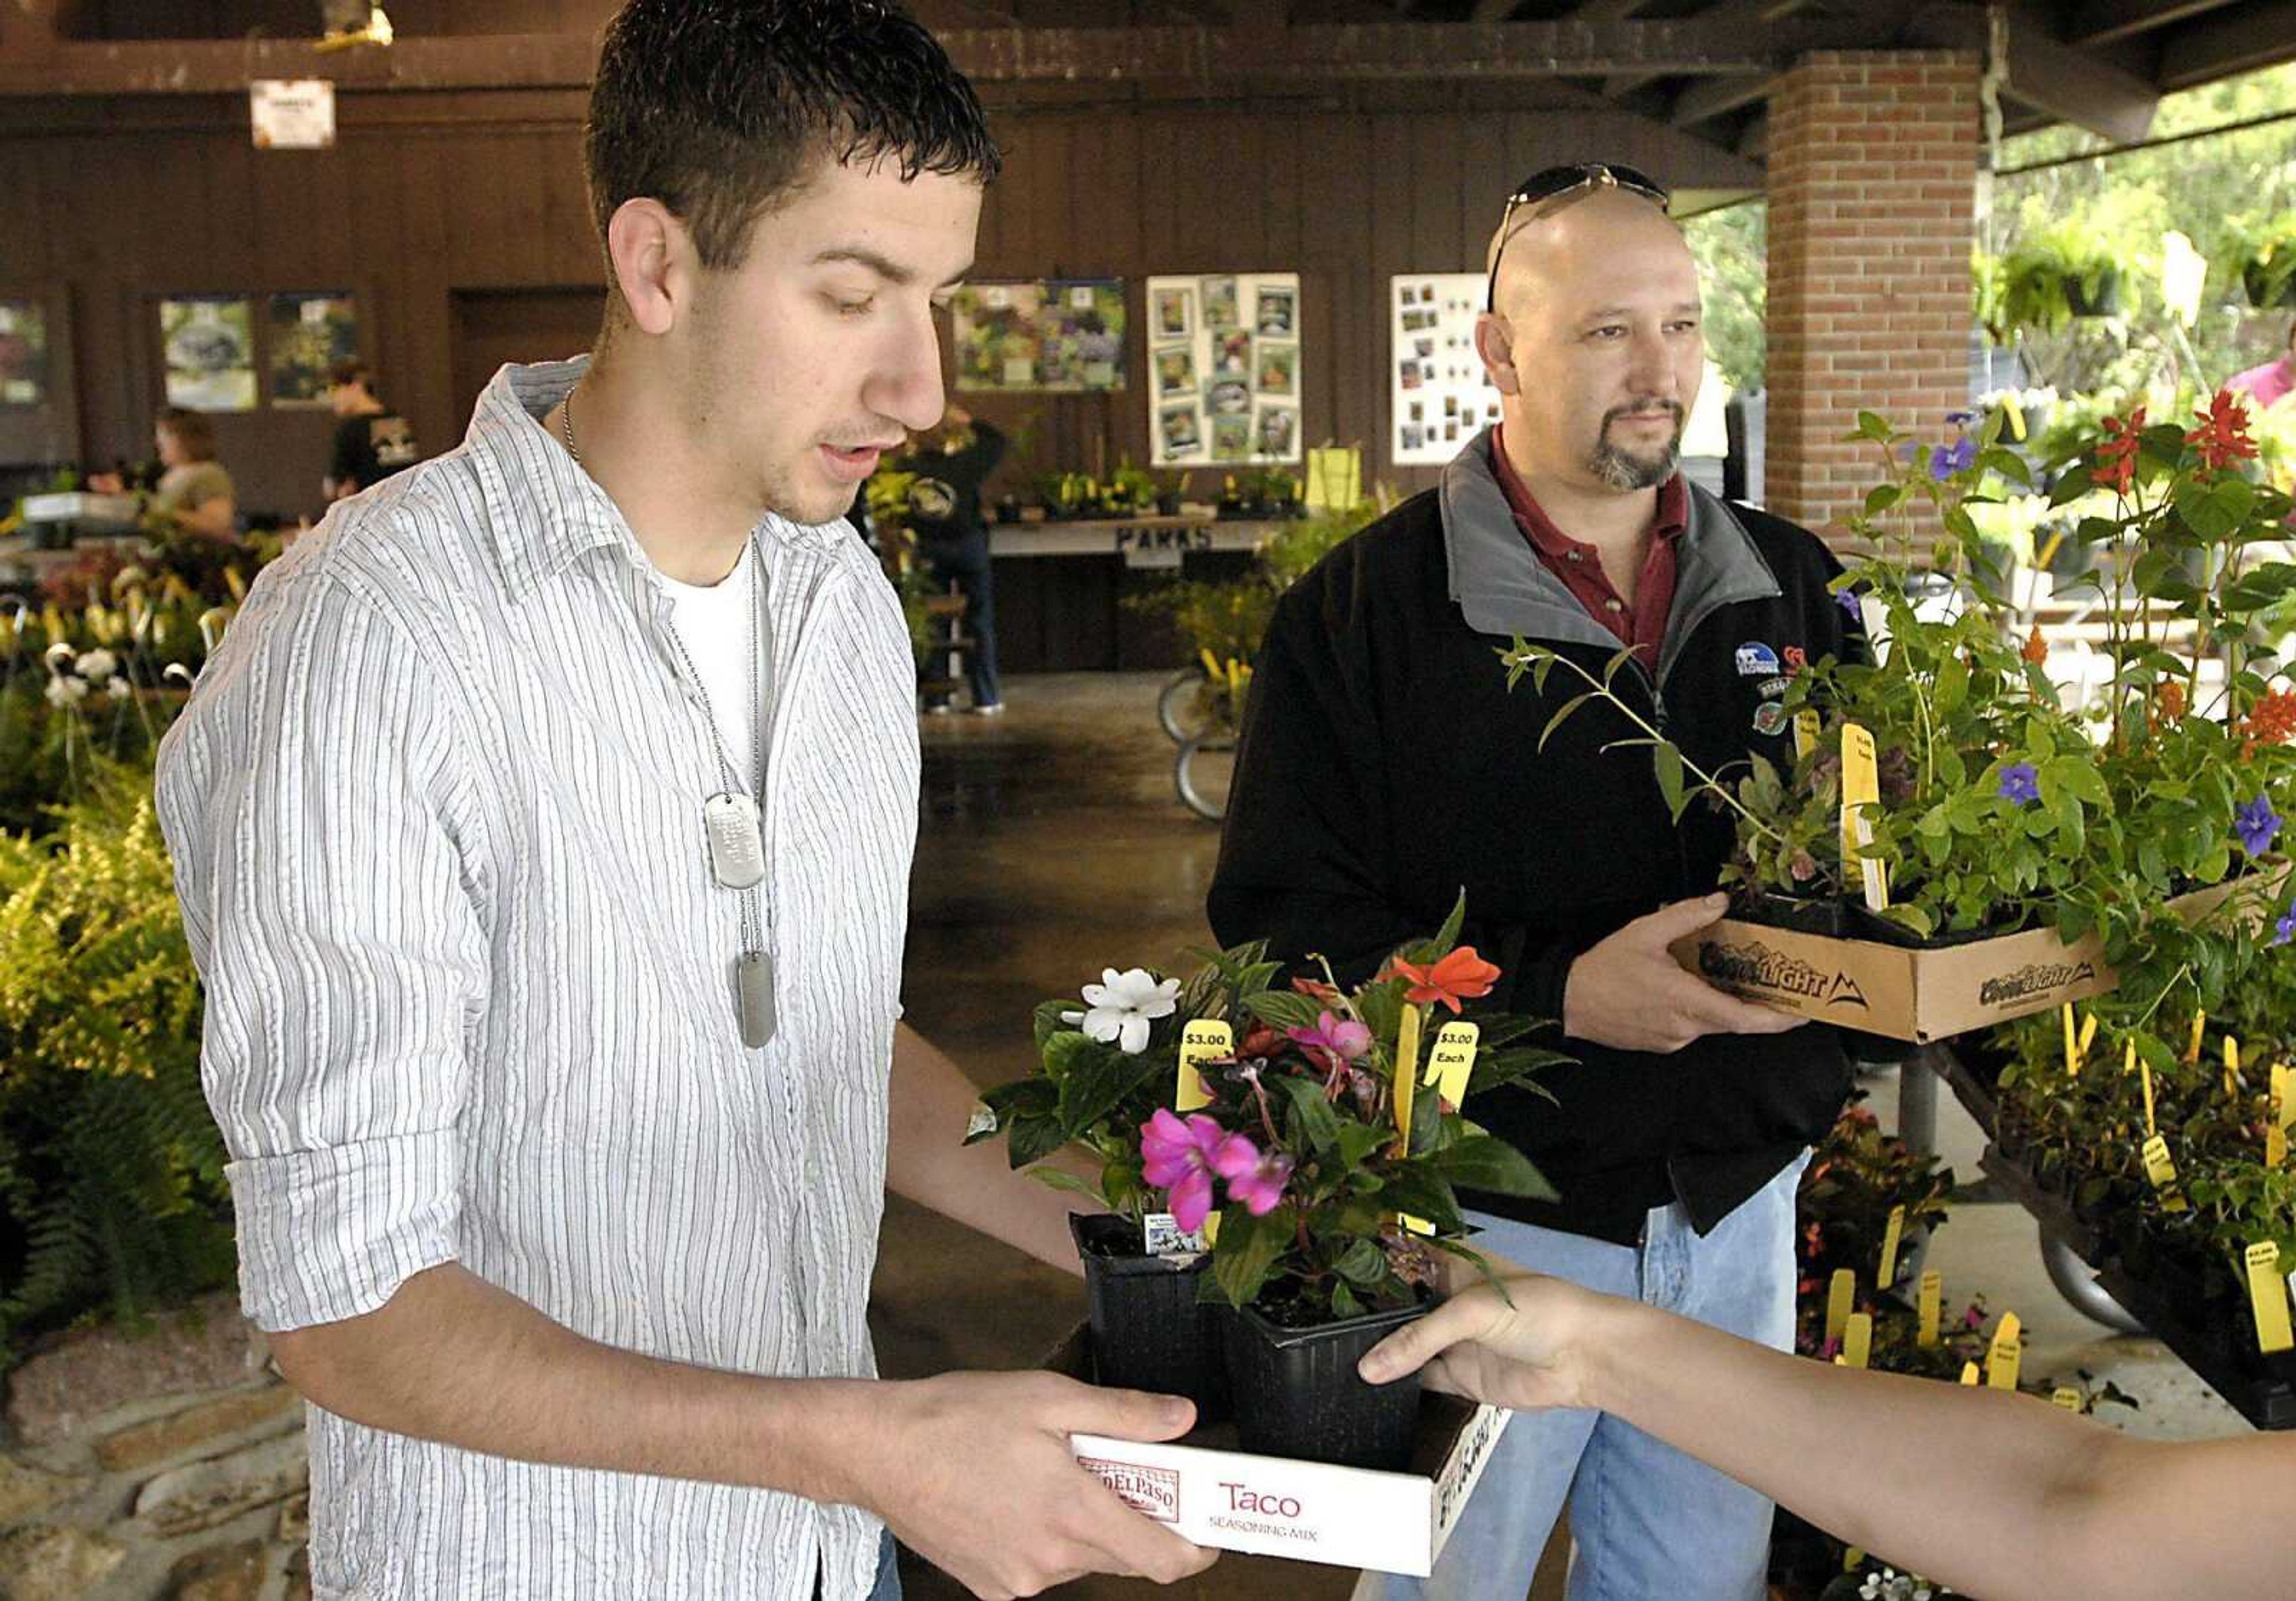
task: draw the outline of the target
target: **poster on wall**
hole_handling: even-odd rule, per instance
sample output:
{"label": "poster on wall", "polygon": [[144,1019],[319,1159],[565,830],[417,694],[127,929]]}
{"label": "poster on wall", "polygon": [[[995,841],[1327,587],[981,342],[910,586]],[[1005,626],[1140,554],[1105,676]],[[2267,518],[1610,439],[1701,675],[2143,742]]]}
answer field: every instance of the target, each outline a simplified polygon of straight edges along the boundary
{"label": "poster on wall", "polygon": [[37,301],[0,298],[0,406],[39,407],[46,404],[49,391],[47,336],[44,309]]}
{"label": "poster on wall", "polygon": [[1119,390],[1126,387],[1124,354],[1127,324],[1124,284],[1120,279],[980,282],[959,289],[952,300],[955,386],[961,391],[1089,392]]}
{"label": "poster on wall", "polygon": [[1293,273],[1152,277],[1148,282],[1147,316],[1151,382],[1152,465],[1183,467],[1300,462],[1301,458],[1300,401],[1303,391],[1299,276]]}
{"label": "poster on wall", "polygon": [[360,351],[356,298],[347,290],[278,292],[269,298],[267,316],[267,357],[273,406],[291,410],[327,407],[330,370],[337,362],[357,359]]}
{"label": "poster on wall", "polygon": [[1391,278],[1391,409],[1390,460],[1397,465],[1439,465],[1449,462],[1479,431],[1500,420],[1499,398],[1474,348],[1474,324],[1484,306],[1488,279],[1476,273],[1427,273]]}
{"label": "poster on wall", "polygon": [[236,412],[254,410],[257,395],[252,304],[248,299],[230,296],[188,296],[161,300],[159,304],[167,400],[172,406],[207,412]]}

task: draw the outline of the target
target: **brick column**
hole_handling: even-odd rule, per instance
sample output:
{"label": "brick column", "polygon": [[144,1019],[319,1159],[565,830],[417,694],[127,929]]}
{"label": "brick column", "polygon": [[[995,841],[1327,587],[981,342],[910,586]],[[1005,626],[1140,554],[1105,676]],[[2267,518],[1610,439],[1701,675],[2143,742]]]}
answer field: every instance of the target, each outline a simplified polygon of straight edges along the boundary
{"label": "brick column", "polygon": [[1933,439],[1943,437],[1946,413],[1965,405],[1972,304],[1970,269],[1981,140],[1978,58],[1964,52],[1813,53],[1787,73],[1770,101],[1768,152],[1767,502],[1774,511],[1820,530],[1858,504],[1878,473],[1872,446],[1839,443],[1866,408]]}

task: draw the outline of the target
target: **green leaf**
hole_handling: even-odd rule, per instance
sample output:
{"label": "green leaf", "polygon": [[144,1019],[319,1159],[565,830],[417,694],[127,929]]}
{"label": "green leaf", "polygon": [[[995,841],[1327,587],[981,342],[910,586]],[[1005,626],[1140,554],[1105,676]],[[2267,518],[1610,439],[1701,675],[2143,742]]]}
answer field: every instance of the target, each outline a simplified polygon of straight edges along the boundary
{"label": "green leaf", "polygon": [[1390,1130],[1351,1120],[1341,1124],[1337,1137],[1338,1162],[1345,1169],[1357,1170],[1390,1137]]}
{"label": "green leaf", "polygon": [[1358,1238],[1332,1265],[1335,1271],[1351,1283],[1369,1287],[1376,1285],[1385,1277],[1388,1268],[1385,1254],[1373,1240]]}
{"label": "green leaf", "polygon": [[1087,1197],[1104,1205],[1108,1204],[1108,1199],[1101,1186],[1059,1168],[1041,1164],[1027,1169],[1028,1176],[1053,1189],[1069,1192]]}
{"label": "green leaf", "polygon": [[1422,1219],[1434,1225],[1439,1232],[1453,1235],[1463,1233],[1465,1226],[1450,1184],[1432,1170],[1433,1157],[1423,1157],[1390,1170],[1378,1196],[1382,1207]]}
{"label": "green leaf", "polygon": [[1433,941],[1438,956],[1447,955],[1455,948],[1460,937],[1466,911],[1466,891],[1462,885],[1454,905]]}
{"label": "green leaf", "polygon": [[1163,1065],[1154,1057],[1128,1055],[1107,1047],[1098,1047],[1095,1054],[1079,1055],[1060,1084],[1060,1118],[1070,1137],[1078,1137],[1095,1129],[1144,1078],[1160,1072]]}
{"label": "green leaf", "polygon": [[1471,1136],[1428,1158],[1431,1166],[1445,1180],[1457,1186],[1495,1194],[1548,1200],[1556,1199],[1556,1193],[1531,1162],[1511,1145],[1489,1136]]}
{"label": "green leaf", "polygon": [[1292,1239],[1298,1217],[1293,1206],[1280,1205],[1263,1217],[1255,1217],[1240,1203],[1223,1207],[1213,1252],[1213,1277],[1232,1305],[1242,1309],[1258,1297],[1277,1260]]}
{"label": "green leaf", "polygon": [[1244,1005],[1259,1020],[1279,1029],[1316,1027],[1323,1007],[1311,998],[1289,990],[1265,990],[1244,997]]}
{"label": "green leaf", "polygon": [[2067,755],[2051,759],[2039,768],[2043,778],[2059,790],[2081,800],[2105,809],[2110,809],[2110,794],[2103,776],[2091,759],[2077,755]]}
{"label": "green leaf", "polygon": [[1682,753],[1672,742],[1660,741],[1653,748],[1653,763],[1658,783],[1673,820],[1679,821],[1687,800],[1684,786],[1684,768]]}
{"label": "green leaf", "polygon": [[1333,1149],[1339,1143],[1341,1125],[1318,1080],[1287,1074],[1276,1078],[1275,1083],[1292,1098],[1293,1116],[1297,1119],[1300,1135],[1306,1145],[1319,1155]]}
{"label": "green leaf", "polygon": [[1898,505],[1904,492],[1900,486],[1894,484],[1882,484],[1868,492],[1864,504],[1866,515],[1876,516],[1890,510]]}
{"label": "green leaf", "polygon": [[1018,1121],[1011,1126],[1008,1140],[1008,1162],[1013,1169],[1019,1170],[1040,1161],[1063,1147],[1069,1141],[1059,1118],[1030,1118]]}
{"label": "green leaf", "polygon": [[1587,692],[1575,696],[1562,703],[1552,716],[1540,735],[1538,749],[1544,751],[1548,741],[1560,727],[1587,701],[1594,698],[1594,692]]}
{"label": "green leaf", "polygon": [[1894,431],[1889,423],[1875,413],[1861,409],[1857,415],[1857,437],[1886,443],[1894,437]]}
{"label": "green leaf", "polygon": [[1039,1004],[1034,1010],[1034,1043],[1041,1056],[1051,1038],[1062,1031],[1074,1030],[1075,1024],[1062,1021],[1062,1014],[1068,1012],[1080,1012],[1084,1009],[1079,1000],[1048,1000]]}

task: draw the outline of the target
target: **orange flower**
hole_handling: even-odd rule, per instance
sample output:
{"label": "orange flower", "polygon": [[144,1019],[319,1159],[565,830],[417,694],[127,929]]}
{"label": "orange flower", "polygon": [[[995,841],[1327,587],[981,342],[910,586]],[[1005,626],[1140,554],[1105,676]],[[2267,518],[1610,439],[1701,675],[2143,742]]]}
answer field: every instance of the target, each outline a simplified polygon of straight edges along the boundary
{"label": "orange flower", "polygon": [[2258,454],[2256,445],[2248,434],[2249,418],[2245,402],[2228,390],[2219,390],[2208,407],[2196,413],[2202,426],[2185,434],[2185,443],[2198,445],[2204,464],[2211,470],[2221,470],[2236,461],[2254,459]]}
{"label": "orange flower", "polygon": [[1405,998],[1414,1004],[1440,1003],[1457,1014],[1464,998],[1478,998],[1488,995],[1500,974],[1500,968],[1480,959],[1472,946],[1459,948],[1432,965],[1418,965],[1397,957],[1391,958],[1382,977],[1403,976],[1412,981]]}
{"label": "orange flower", "polygon": [[2239,727],[2244,738],[2243,757],[2251,755],[2259,745],[2284,743],[2296,732],[2296,692],[2273,691],[2262,697]]}
{"label": "orange flower", "polygon": [[2040,627],[2037,622],[2021,651],[2021,659],[2030,663],[2038,664],[2045,662],[2048,654],[2048,648]]}
{"label": "orange flower", "polygon": [[2173,723],[2181,719],[2186,711],[2186,692],[2183,683],[2173,680],[2164,680],[2158,685],[2154,693],[2153,726],[2157,727],[2162,723]]}

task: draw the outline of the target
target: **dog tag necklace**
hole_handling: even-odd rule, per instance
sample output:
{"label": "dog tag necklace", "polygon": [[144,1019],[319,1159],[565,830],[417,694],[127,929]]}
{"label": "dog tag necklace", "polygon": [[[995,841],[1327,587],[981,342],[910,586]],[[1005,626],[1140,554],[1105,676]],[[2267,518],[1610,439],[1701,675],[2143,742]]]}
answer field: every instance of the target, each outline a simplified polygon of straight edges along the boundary
{"label": "dog tag necklace", "polygon": [[[713,878],[739,895],[742,947],[733,964],[733,976],[740,1034],[746,1048],[760,1048],[772,1039],[776,1025],[774,967],[765,932],[759,887],[767,873],[761,801],[765,792],[766,745],[760,674],[763,651],[760,629],[762,557],[753,536],[743,552],[749,566],[748,699],[745,710],[751,718],[752,772],[743,775],[732,759],[707,687],[673,620],[668,632],[688,680],[701,699],[723,769],[750,788],[728,790],[709,797],[703,803],[704,831]],[[562,407],[562,434],[576,466],[582,466],[570,423],[570,391]]]}

